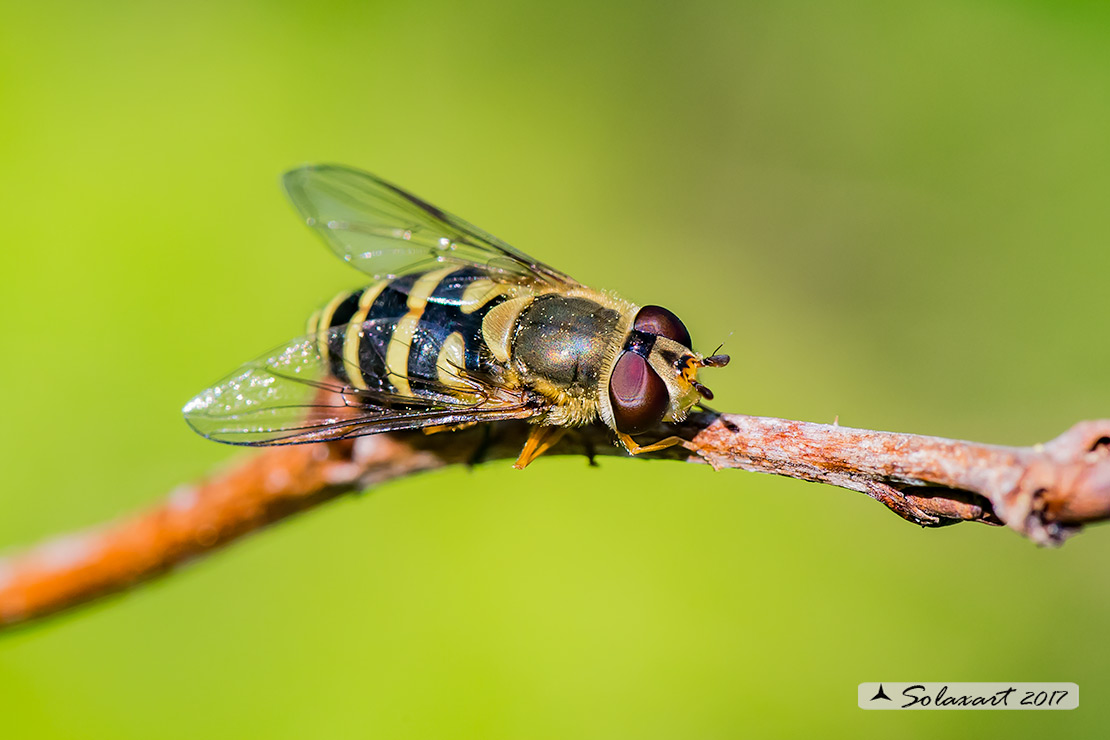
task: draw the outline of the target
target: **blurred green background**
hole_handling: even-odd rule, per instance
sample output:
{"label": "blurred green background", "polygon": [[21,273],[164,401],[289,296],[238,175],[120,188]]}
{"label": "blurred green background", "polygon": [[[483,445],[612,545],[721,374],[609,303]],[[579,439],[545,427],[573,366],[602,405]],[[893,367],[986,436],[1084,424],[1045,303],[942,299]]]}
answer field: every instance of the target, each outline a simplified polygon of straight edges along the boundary
{"label": "blurred green background", "polygon": [[[968,0],[907,3],[396,3],[81,3],[6,3],[0,34],[0,320],[3,324],[0,545],[10,548],[127,513],[243,454],[196,437],[179,418],[183,402],[240,363],[301,332],[305,317],[335,292],[361,282],[301,226],[277,186],[281,171],[305,162],[337,161],[373,170],[594,285],[676,310],[705,351],[725,339],[734,364],[707,377],[721,409],[1016,444],[1049,440],[1079,419],[1110,416],[1105,300],[1110,259],[1110,11],[1105,3]],[[518,473],[504,461],[409,479],[296,518],[133,594],[0,638],[0,735],[15,738],[606,738],[1082,736],[1107,727],[1110,529],[1095,527],[1057,551],[1041,550],[1010,532],[968,524],[933,532],[907,525],[864,496],[832,488],[683,464],[549,457]],[[1082,706],[1075,712],[864,712],[855,707],[858,682],[879,680],[1078,681]]]}

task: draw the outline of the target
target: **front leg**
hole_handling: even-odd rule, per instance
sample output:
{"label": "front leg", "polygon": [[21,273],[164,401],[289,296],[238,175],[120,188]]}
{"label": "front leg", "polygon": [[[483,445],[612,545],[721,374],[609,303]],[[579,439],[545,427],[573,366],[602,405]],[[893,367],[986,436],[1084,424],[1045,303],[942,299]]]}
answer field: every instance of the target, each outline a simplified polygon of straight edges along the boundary
{"label": "front leg", "polygon": [[631,455],[635,455],[662,450],[674,446],[679,445],[696,454],[708,463],[715,470],[719,470],[719,467],[713,459],[704,452],[699,446],[692,442],[675,436],[671,436],[649,445],[642,446],[635,442],[629,435],[617,432],[617,437]]}
{"label": "front leg", "polygon": [[617,432],[617,437],[630,455],[635,455],[662,450],[673,446],[680,445],[694,452],[697,452],[697,448],[687,441],[676,436],[671,436],[649,445],[643,446],[639,445],[631,436]]}

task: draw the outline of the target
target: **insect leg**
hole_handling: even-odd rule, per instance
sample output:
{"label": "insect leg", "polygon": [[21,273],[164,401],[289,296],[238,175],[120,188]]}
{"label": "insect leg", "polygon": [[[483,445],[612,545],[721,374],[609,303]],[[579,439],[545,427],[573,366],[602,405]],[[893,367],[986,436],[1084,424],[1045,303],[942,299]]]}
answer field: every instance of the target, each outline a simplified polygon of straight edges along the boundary
{"label": "insect leg", "polygon": [[481,431],[481,440],[467,460],[467,466],[471,468],[482,462],[491,445],[491,424],[485,424],[480,427]]}
{"label": "insect leg", "polygon": [[628,451],[630,455],[636,455],[649,452],[653,452],[668,448],[676,445],[680,445],[692,450],[694,449],[688,441],[675,436],[668,437],[646,446],[642,446],[633,440],[631,436],[617,432],[617,437]]}
{"label": "insect leg", "polygon": [[692,442],[673,436],[669,437],[647,446],[640,446],[628,435],[617,433],[618,438],[628,451],[630,455],[637,455],[642,453],[658,451],[673,446],[680,445],[701,457],[708,464],[715,470],[720,470],[720,466],[712,456]]}
{"label": "insect leg", "polygon": [[566,431],[565,427],[545,426],[536,426],[531,429],[525,445],[513,466],[516,469],[523,469],[534,460],[555,445],[562,438]]}
{"label": "insect leg", "polygon": [[473,421],[454,424],[447,424],[424,427],[422,430],[425,435],[429,435],[438,433],[447,432],[460,431],[474,426],[479,422]]}

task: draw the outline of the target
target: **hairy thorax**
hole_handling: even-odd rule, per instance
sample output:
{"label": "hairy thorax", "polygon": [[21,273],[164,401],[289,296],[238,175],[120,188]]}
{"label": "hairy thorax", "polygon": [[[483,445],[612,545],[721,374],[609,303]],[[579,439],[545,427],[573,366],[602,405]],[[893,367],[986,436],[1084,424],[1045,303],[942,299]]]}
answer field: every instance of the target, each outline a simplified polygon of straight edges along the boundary
{"label": "hairy thorax", "polygon": [[495,355],[500,355],[519,384],[553,402],[542,423],[582,425],[597,418],[599,389],[605,382],[620,343],[627,330],[628,304],[612,296],[592,291],[570,294],[551,293],[516,298],[491,311],[483,327],[486,340]]}

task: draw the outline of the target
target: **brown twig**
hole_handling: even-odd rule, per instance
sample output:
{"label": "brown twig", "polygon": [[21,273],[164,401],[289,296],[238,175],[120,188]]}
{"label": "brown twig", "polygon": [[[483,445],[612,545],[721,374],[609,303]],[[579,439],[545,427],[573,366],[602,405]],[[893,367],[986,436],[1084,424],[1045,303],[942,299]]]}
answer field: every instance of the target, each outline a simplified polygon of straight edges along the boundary
{"label": "brown twig", "polygon": [[[677,446],[645,457],[680,459],[831,484],[868,494],[907,520],[925,526],[941,526],[962,521],[1004,524],[1043,545],[1059,544],[1085,524],[1110,517],[1110,420],[1080,423],[1050,443],[1024,448],[995,446],[937,438],[750,416],[698,413],[679,426],[677,434],[693,441],[696,454]],[[528,430],[523,422],[503,422],[452,433],[371,435],[353,441],[267,449],[208,481],[179,488],[156,507],[108,525],[51,540],[0,562],[0,627],[40,618],[128,588],[215,550],[251,532],[344,493],[361,490],[398,477],[455,464],[516,457]],[[586,427],[567,437],[553,453],[622,454],[604,427]],[[675,433],[672,427],[659,430],[659,437]]]}

